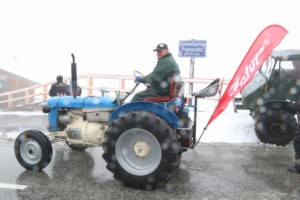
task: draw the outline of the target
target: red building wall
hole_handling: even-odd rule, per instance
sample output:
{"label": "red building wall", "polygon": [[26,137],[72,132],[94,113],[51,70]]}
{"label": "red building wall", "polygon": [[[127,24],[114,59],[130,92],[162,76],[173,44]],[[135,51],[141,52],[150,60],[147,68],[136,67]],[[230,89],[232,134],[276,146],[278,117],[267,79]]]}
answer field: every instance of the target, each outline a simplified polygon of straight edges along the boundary
{"label": "red building wall", "polygon": [[[0,94],[4,93],[21,89],[29,87],[34,85],[38,83],[35,82],[20,76],[7,71],[2,69],[0,69]],[[13,94],[13,98],[21,97],[25,95],[25,94],[26,93],[23,92],[19,93]],[[7,100],[8,98],[8,96],[0,96],[0,101]],[[25,101],[24,100],[21,100],[14,102],[14,104],[21,104]],[[7,107],[4,105],[0,105],[0,106],[4,107],[2,106]],[[32,92],[29,93],[33,93],[33,90]]]}

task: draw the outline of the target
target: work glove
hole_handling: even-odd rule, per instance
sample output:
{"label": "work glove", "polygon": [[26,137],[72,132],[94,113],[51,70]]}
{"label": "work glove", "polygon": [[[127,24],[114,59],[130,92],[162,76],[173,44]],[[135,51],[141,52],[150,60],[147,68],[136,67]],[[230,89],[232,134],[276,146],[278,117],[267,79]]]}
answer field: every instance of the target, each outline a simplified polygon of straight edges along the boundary
{"label": "work glove", "polygon": [[142,81],[142,77],[140,76],[136,76],[135,80],[133,80],[137,83],[140,83]]}

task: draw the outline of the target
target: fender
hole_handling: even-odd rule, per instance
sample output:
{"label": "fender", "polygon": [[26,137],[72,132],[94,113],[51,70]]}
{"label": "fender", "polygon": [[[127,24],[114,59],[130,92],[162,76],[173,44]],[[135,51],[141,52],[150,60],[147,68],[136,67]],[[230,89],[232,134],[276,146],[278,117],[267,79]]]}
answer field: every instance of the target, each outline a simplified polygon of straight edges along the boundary
{"label": "fender", "polygon": [[262,109],[262,107],[265,107],[265,109],[279,110],[284,109],[289,112],[294,114],[298,114],[296,113],[299,112],[300,108],[300,105],[292,101],[291,101],[273,100],[272,101],[268,101],[264,102],[261,106],[257,107],[256,109],[250,110],[251,115],[253,119],[256,119],[257,115],[260,113],[260,109]]}
{"label": "fender", "polygon": [[294,105],[294,102],[285,100],[266,100],[260,107],[264,106],[268,108],[275,109],[287,109],[291,112],[293,111],[289,109],[293,107],[291,106]]}
{"label": "fender", "polygon": [[122,113],[138,110],[147,111],[152,112],[165,119],[173,128],[177,128],[178,126],[179,119],[178,118],[175,114],[164,107],[163,106],[153,102],[144,102],[140,101],[142,102],[132,102],[124,105],[118,108],[114,111],[112,113],[109,120],[110,123],[119,117]]}

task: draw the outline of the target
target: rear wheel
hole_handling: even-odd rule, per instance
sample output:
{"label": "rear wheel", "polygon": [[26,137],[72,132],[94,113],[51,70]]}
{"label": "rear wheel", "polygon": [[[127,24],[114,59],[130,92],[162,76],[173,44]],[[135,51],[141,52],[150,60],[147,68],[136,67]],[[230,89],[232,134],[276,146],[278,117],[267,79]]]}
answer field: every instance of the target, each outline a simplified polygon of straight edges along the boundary
{"label": "rear wheel", "polygon": [[138,188],[143,188],[147,190],[150,190],[155,188],[172,177],[181,160],[181,149],[174,129],[164,120],[153,113],[142,111],[137,111],[133,112],[129,112],[124,114],[114,121],[108,131],[108,135],[107,139],[103,144],[104,154],[103,152],[103,157],[107,163],[107,169],[111,171],[114,175],[114,178],[121,181],[126,185]]}
{"label": "rear wheel", "polygon": [[267,113],[259,113],[255,122],[255,131],[258,138],[261,142],[265,143],[274,144],[278,146],[284,146],[288,144],[294,139],[297,129],[297,122],[295,116],[291,113],[284,110],[272,110]]}
{"label": "rear wheel", "polygon": [[43,133],[39,131],[35,130],[28,130],[19,134],[15,141],[14,147],[15,155],[19,163],[26,169],[32,171],[40,171],[47,166],[50,162],[52,158],[52,146],[47,136]]}

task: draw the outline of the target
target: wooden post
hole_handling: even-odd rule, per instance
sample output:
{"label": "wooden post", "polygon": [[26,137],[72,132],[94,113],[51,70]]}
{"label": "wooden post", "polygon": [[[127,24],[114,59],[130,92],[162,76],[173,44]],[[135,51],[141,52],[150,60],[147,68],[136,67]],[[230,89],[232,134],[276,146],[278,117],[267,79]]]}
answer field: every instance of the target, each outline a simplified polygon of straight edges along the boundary
{"label": "wooden post", "polygon": [[47,85],[45,85],[47,84],[43,85],[43,101],[46,102],[47,101],[47,97],[48,93]]}
{"label": "wooden post", "polygon": [[9,109],[13,108],[13,104],[12,95],[11,93],[9,94],[8,95],[8,109]]}
{"label": "wooden post", "polygon": [[29,105],[30,103],[30,97],[29,96],[30,94],[28,89],[27,88],[24,92],[25,94],[24,105]]}
{"label": "wooden post", "polygon": [[126,83],[125,79],[121,79],[121,91],[125,91],[126,87],[125,83]]}
{"label": "wooden post", "polygon": [[88,91],[88,95],[91,96],[93,95],[93,90],[91,89],[93,86],[93,77],[89,76],[88,79],[88,89],[89,87]]}

